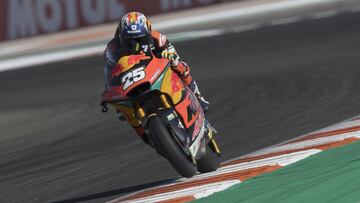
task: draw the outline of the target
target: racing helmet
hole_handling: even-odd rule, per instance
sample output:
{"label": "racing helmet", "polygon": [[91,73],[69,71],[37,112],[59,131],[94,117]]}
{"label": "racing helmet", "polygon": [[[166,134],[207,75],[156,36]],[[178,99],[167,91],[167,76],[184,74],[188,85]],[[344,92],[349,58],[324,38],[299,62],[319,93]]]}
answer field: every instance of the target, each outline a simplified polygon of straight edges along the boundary
{"label": "racing helmet", "polygon": [[123,45],[132,50],[138,49],[139,45],[150,44],[151,42],[150,31],[151,33],[151,24],[150,22],[144,14],[137,12],[131,12],[126,14],[125,14],[122,18],[119,24],[119,33],[118,31],[120,41]]}

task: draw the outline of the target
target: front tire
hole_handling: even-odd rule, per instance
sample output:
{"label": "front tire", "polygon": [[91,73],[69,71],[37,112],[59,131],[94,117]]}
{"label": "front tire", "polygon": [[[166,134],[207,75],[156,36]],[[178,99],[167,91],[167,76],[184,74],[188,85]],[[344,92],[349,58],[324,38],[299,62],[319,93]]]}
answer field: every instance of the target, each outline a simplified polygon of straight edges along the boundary
{"label": "front tire", "polygon": [[217,170],[217,168],[219,168],[221,160],[220,155],[217,154],[210,141],[206,146],[206,154],[201,157],[197,162],[197,168],[199,172],[204,173],[212,172]]}
{"label": "front tire", "polygon": [[189,178],[195,175],[197,171],[196,172],[196,167],[191,161],[187,159],[186,155],[178,145],[173,138],[161,119],[157,116],[156,116],[149,119],[148,124],[148,129],[150,130],[151,134],[156,146],[155,147],[163,154],[178,173],[185,177]]}

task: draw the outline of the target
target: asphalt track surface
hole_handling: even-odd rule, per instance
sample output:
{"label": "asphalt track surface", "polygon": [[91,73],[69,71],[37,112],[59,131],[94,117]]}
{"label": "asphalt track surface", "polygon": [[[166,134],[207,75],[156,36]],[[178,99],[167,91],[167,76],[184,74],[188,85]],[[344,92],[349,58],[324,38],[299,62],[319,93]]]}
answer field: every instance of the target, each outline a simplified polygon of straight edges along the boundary
{"label": "asphalt track surface", "polygon": [[[268,27],[252,31],[175,44],[183,59],[192,65],[192,72],[205,96],[211,103],[212,108],[208,115],[209,120],[217,127],[221,135],[219,142],[223,150],[224,161],[298,136],[356,115],[360,114],[360,14],[344,14],[326,19],[308,20],[298,23]],[[115,119],[114,110],[107,114],[101,114],[99,105],[100,95],[103,85],[102,58],[98,56],[32,68],[0,73],[0,90],[1,94],[0,117],[0,202],[75,202],[84,201],[101,202],[121,196],[134,191],[179,177],[166,161],[138,139],[128,125]]]}

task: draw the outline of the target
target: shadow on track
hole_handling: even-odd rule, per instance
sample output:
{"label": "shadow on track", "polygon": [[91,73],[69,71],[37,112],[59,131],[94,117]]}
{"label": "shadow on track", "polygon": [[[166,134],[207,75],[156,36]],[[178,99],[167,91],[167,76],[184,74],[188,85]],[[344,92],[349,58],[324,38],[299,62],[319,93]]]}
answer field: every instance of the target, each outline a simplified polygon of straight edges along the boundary
{"label": "shadow on track", "polygon": [[141,190],[166,184],[173,183],[177,180],[175,179],[166,179],[168,180],[163,180],[155,182],[138,185],[114,190],[93,194],[86,196],[63,200],[52,202],[55,203],[67,203],[78,202],[91,201],[103,198],[108,198],[114,196],[122,196],[131,193]]}

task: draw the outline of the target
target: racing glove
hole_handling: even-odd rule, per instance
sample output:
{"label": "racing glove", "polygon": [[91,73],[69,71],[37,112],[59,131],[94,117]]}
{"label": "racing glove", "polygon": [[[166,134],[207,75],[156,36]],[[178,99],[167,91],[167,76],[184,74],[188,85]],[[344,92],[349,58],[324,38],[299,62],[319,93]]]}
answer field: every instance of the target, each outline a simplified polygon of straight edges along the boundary
{"label": "racing glove", "polygon": [[167,49],[165,49],[161,54],[162,58],[166,58],[167,59],[172,63],[171,66],[178,66],[180,57],[178,55],[176,52],[177,51],[171,51]]}

